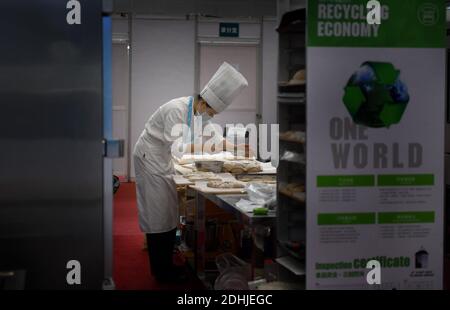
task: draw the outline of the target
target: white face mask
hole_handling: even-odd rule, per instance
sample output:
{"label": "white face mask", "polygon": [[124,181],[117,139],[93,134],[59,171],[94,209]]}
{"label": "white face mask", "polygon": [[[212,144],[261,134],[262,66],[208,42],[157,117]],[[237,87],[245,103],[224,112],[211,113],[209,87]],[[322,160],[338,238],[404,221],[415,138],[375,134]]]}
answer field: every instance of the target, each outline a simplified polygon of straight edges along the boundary
{"label": "white face mask", "polygon": [[211,119],[212,119],[212,115],[211,117],[206,111],[203,112],[199,114],[198,111],[195,115],[195,116],[200,117],[201,117],[202,121],[202,123],[205,123]]}
{"label": "white face mask", "polygon": [[210,120],[211,119],[213,118],[210,115],[205,112],[204,112],[199,115],[202,119],[202,123],[204,123]]}

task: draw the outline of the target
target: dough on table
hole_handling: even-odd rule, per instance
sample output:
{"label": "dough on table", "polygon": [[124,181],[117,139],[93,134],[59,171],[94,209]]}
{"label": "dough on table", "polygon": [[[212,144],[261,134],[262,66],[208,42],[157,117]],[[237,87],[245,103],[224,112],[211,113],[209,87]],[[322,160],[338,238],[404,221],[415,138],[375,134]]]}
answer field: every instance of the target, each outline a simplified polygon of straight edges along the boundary
{"label": "dough on table", "polygon": [[236,174],[240,174],[245,173],[245,169],[244,169],[241,167],[236,167],[231,169],[230,168],[230,173]]}
{"label": "dough on table", "polygon": [[209,172],[196,172],[198,173],[193,173],[183,176],[190,181],[195,182],[193,181],[210,180],[215,180],[219,179],[219,180],[221,179],[214,174],[215,173]]}
{"label": "dough on table", "polygon": [[252,163],[246,166],[246,171],[250,173],[261,172],[262,170],[262,168],[260,164],[256,163]]}
{"label": "dough on table", "polygon": [[223,166],[223,171],[228,172],[235,174],[242,174],[248,172],[258,172],[262,171],[262,167],[261,166],[258,162],[254,161],[226,161]]}
{"label": "dough on table", "polygon": [[188,180],[193,182],[197,181],[208,180],[220,180],[220,178],[216,176],[192,176],[187,178]]}
{"label": "dough on table", "polygon": [[244,188],[245,186],[242,182],[234,181],[209,181],[207,184],[207,186],[212,188],[227,189],[240,188]]}

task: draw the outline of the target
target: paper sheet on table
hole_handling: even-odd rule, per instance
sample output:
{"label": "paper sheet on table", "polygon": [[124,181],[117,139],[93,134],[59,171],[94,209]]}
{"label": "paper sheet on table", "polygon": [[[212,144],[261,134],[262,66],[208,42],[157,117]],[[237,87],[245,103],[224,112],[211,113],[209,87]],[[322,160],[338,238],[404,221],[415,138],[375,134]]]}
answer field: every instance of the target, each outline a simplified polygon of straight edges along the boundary
{"label": "paper sheet on table", "polygon": [[244,199],[240,199],[236,204],[237,207],[246,212],[253,212],[254,209],[264,207],[264,204],[255,203],[255,202]]}
{"label": "paper sheet on table", "polygon": [[277,168],[273,166],[271,162],[267,162],[265,163],[261,163],[261,166],[263,170],[262,173],[272,174],[276,174],[277,170]]}
{"label": "paper sheet on table", "polygon": [[174,160],[177,164],[182,165],[193,163],[196,161],[201,160],[236,160],[255,159],[253,158],[246,158],[242,156],[236,156],[230,152],[219,152],[221,153],[211,154],[186,154],[181,157],[182,158],[174,157]]}
{"label": "paper sheet on table", "polygon": [[[176,185],[193,185],[199,183],[205,183],[205,180],[213,180],[232,181],[236,181],[235,177],[232,174],[228,173],[217,173],[219,174],[210,173],[198,172],[199,176],[200,176],[199,179],[195,179],[193,180],[189,178],[189,174],[183,175],[175,175],[174,174],[173,179]],[[196,172],[191,171],[191,175],[195,176]],[[202,179],[201,175],[205,176]]]}

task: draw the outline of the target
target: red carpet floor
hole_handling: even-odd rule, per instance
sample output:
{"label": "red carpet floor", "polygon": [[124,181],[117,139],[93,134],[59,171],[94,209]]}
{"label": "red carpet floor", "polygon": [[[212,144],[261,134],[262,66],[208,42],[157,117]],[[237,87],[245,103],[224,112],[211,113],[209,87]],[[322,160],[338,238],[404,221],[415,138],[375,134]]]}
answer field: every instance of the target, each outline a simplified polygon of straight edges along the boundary
{"label": "red carpet floor", "polygon": [[[150,273],[147,252],[143,250],[144,235],[139,231],[136,201],[135,183],[122,183],[114,198],[114,255],[113,259],[114,263],[114,278],[117,290],[141,290],[174,289],[181,290],[202,289],[201,282],[192,275],[189,282],[182,285],[169,285],[163,286],[158,284],[153,278]],[[445,288],[450,290],[450,257],[445,260],[446,271],[444,277]]]}
{"label": "red carpet floor", "polygon": [[200,281],[191,275],[190,280],[182,285],[159,285],[151,275],[150,271],[147,252],[143,250],[144,236],[139,228],[136,201],[135,183],[121,183],[120,188],[114,196],[114,236],[113,240],[114,254],[113,260],[114,264],[113,274],[117,290],[140,290],[163,289],[174,289],[181,290],[202,288]]}

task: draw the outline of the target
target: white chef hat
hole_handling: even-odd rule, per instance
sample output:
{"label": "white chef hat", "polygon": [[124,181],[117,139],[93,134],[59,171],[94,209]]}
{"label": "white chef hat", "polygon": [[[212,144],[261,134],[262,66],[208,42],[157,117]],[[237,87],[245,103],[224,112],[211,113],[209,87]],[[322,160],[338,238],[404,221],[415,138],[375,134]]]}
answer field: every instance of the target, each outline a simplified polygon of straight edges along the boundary
{"label": "white chef hat", "polygon": [[244,88],[248,86],[248,83],[244,76],[229,64],[224,62],[203,89],[199,95],[208,103],[208,105],[212,108],[218,113],[219,113],[226,109]]}

